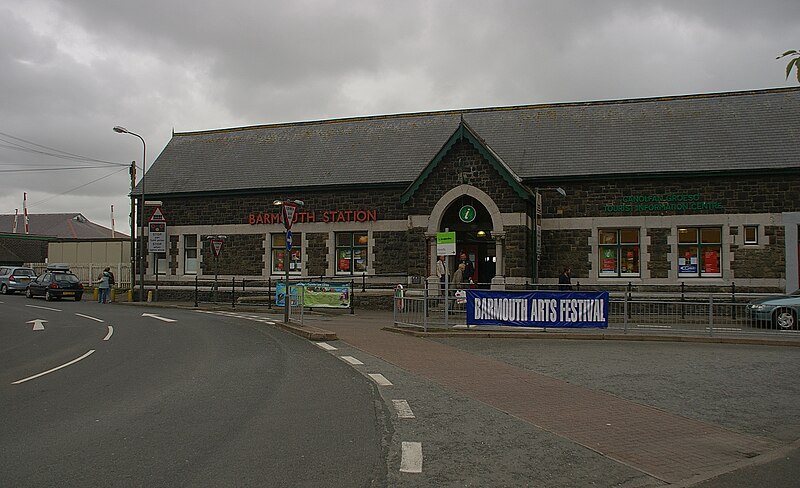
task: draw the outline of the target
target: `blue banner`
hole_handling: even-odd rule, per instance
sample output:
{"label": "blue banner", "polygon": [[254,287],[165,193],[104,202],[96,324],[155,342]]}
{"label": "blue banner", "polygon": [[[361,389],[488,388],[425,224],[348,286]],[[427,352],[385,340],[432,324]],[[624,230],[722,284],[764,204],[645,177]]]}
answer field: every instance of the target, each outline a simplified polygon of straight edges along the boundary
{"label": "blue banner", "polygon": [[468,325],[500,325],[532,327],[583,328],[608,328],[609,295],[607,291],[597,292],[548,291],[520,292],[477,290],[470,289],[465,291],[467,296],[466,315]]}

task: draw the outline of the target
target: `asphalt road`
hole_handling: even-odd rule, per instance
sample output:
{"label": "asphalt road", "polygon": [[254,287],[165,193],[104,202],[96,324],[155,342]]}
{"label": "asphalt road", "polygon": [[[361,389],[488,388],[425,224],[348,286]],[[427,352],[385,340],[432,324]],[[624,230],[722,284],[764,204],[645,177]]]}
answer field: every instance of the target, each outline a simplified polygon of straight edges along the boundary
{"label": "asphalt road", "polygon": [[[179,309],[154,309],[83,302],[31,300],[21,296],[3,296],[0,305],[0,486],[29,487],[145,486],[149,487],[290,486],[385,486],[386,478],[387,437],[391,434],[388,412],[373,382],[334,356],[322,354],[314,344],[261,323]],[[152,313],[170,321],[141,314]]]}

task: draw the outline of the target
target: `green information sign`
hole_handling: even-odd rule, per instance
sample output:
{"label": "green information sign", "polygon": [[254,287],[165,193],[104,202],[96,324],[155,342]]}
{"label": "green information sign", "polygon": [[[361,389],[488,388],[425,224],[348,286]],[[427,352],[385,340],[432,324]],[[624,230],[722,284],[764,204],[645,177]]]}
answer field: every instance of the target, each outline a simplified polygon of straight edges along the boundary
{"label": "green information sign", "polygon": [[460,220],[466,223],[470,223],[475,220],[476,216],[476,212],[474,208],[470,205],[463,205],[459,211],[459,216]]}
{"label": "green information sign", "polygon": [[440,232],[436,234],[437,240],[437,255],[456,255],[456,232]]}

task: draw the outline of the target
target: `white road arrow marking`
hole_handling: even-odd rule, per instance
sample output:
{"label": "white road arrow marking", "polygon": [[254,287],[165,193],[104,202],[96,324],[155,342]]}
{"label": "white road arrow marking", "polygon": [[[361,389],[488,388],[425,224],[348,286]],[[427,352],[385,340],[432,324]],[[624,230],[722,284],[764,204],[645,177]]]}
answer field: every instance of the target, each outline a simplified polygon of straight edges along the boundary
{"label": "white road arrow marking", "polygon": [[156,318],[154,319],[160,320],[166,322],[175,322],[178,320],[162,317],[158,315],[154,314],[143,313],[142,316],[145,317]]}
{"label": "white road arrow marking", "polygon": [[113,334],[113,326],[109,325],[107,326],[108,332],[104,339],[102,340],[107,341],[111,338],[111,337]]}
{"label": "white road arrow marking", "polygon": [[34,324],[32,330],[35,331],[41,330],[45,330],[44,323],[48,322],[48,321],[41,319],[35,319],[31,321],[26,322]]}

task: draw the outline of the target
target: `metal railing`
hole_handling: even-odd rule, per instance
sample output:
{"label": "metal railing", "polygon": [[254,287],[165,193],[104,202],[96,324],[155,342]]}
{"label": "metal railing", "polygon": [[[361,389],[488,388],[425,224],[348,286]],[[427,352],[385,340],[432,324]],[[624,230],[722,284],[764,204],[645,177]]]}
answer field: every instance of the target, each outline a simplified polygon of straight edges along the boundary
{"label": "metal railing", "polygon": [[[777,335],[800,339],[797,313],[787,309],[771,311],[760,311],[749,306],[749,300],[764,295],[738,294],[733,301],[729,294],[695,293],[691,294],[651,293],[644,295],[616,292],[609,298],[608,329],[629,333],[650,333],[711,336],[720,335]],[[394,297],[394,325],[424,329],[455,329],[467,327],[465,306],[462,299],[452,292],[448,295],[427,295],[428,289],[420,293]],[[790,317],[791,329],[780,317],[781,313]],[[514,326],[513,330],[524,330]]]}

